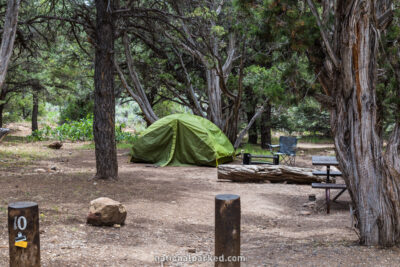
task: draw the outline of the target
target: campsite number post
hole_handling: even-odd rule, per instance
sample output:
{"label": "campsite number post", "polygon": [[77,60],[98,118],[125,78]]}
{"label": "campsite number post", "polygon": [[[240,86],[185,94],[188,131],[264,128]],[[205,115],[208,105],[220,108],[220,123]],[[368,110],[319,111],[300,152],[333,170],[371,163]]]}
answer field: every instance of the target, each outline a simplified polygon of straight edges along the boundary
{"label": "campsite number post", "polygon": [[215,199],[215,256],[216,258],[215,267],[239,267],[240,263],[239,259],[240,253],[240,220],[241,216],[240,199],[239,195],[224,194],[220,195],[217,195]]}
{"label": "campsite number post", "polygon": [[40,251],[39,228],[39,215],[38,204],[33,202],[16,202],[14,203],[10,203],[8,207],[8,219],[9,241],[10,267],[24,266],[25,267],[40,267]]}

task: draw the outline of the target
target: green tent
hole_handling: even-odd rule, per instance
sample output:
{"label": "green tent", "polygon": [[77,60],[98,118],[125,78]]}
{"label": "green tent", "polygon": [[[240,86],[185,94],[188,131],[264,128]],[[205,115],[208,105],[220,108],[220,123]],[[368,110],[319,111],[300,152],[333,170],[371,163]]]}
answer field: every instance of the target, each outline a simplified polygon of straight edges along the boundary
{"label": "green tent", "polygon": [[158,120],[145,130],[133,144],[132,158],[131,162],[143,162],[152,163],[162,166],[175,166],[196,165],[217,166],[220,164],[232,161],[234,153],[234,148],[228,139],[217,126],[208,120],[198,116],[187,114],[173,114]]}

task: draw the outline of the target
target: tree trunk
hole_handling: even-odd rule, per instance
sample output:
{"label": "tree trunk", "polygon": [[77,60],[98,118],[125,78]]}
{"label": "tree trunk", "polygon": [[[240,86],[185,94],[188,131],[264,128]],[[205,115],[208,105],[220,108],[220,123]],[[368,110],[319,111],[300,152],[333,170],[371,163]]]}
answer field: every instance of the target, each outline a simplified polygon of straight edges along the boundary
{"label": "tree trunk", "polygon": [[261,148],[265,149],[269,148],[269,144],[271,144],[271,104],[268,102],[264,111],[262,115],[261,116],[261,123],[260,121],[261,127]]}
{"label": "tree trunk", "polygon": [[5,101],[6,97],[6,95],[7,93],[5,88],[0,88],[0,128],[4,127],[3,126],[3,114],[4,108],[6,104],[6,103],[2,102]]}
{"label": "tree trunk", "polygon": [[[335,104],[331,112],[331,123],[338,160],[354,205],[355,205],[361,244],[370,245],[392,246],[400,242],[400,171],[398,154],[393,151],[393,143],[397,144],[398,138],[391,139],[385,156],[383,149],[383,138],[380,134],[378,123],[376,92],[378,43],[379,37],[377,21],[374,16],[379,7],[379,2],[373,1],[355,1],[337,0],[334,48],[336,55],[341,55],[340,62],[336,69],[331,70],[332,78],[330,82],[332,86],[327,88]],[[394,150],[398,152],[398,146]]]}
{"label": "tree trunk", "polygon": [[223,130],[222,108],[221,97],[222,92],[221,91],[219,83],[220,83],[219,79],[220,79],[215,69],[209,69],[206,71],[207,83],[207,89],[209,104],[209,109],[210,113],[208,114],[211,121],[221,129]]}
{"label": "tree trunk", "polygon": [[100,179],[118,179],[118,168],[115,135],[115,107],[114,84],[114,78],[113,74],[114,70],[113,54],[114,50],[114,36],[115,30],[112,15],[112,5],[113,1],[103,0],[96,0],[96,36],[95,59],[95,70],[94,81],[95,85],[94,104],[94,116],[93,129],[95,146],[96,162],[96,166],[97,172],[95,178]]}
{"label": "tree trunk", "polygon": [[1,89],[5,80],[9,62],[13,51],[14,42],[15,40],[15,36],[17,29],[18,15],[20,3],[20,0],[7,0],[7,8],[3,30],[2,40],[0,50],[0,89]]}
{"label": "tree trunk", "polygon": [[33,90],[32,95],[33,99],[32,104],[32,117],[31,122],[32,128],[31,126],[32,132],[39,130],[38,129],[38,119],[39,105],[39,101],[38,90],[34,89]]}
{"label": "tree trunk", "polygon": [[[253,144],[257,144],[258,139],[257,122],[258,121],[254,121],[253,125],[250,128],[248,132],[248,143]],[[255,113],[255,108],[254,106],[254,110],[250,111],[251,112],[246,112],[247,118],[248,124],[254,115]]]}
{"label": "tree trunk", "polygon": [[4,104],[0,104],[0,128],[4,127],[3,126],[3,118]]}

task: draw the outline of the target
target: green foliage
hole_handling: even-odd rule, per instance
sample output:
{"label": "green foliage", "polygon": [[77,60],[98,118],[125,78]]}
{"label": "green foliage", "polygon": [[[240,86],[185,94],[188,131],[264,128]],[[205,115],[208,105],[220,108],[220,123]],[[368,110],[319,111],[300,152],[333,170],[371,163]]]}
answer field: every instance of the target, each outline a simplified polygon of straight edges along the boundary
{"label": "green foliage", "polygon": [[322,110],[320,104],[311,98],[307,98],[297,106],[294,106],[279,114],[274,114],[274,118],[272,124],[272,128],[286,131],[290,133],[302,133],[306,135],[315,135],[330,136],[330,116],[328,111]]}
{"label": "green foliage", "polygon": [[224,28],[224,27],[216,25],[211,27],[211,31],[214,35],[215,34],[219,37],[221,37],[226,34],[226,32]]}
{"label": "green foliage", "polygon": [[281,97],[284,91],[284,86],[282,83],[282,71],[275,65],[268,69],[257,65],[252,65],[245,69],[245,76],[243,82],[244,86],[251,87],[253,91],[257,97],[265,96],[272,100],[276,100],[275,101]]}
{"label": "green foliage", "polygon": [[76,121],[87,117],[92,115],[93,114],[94,106],[94,101],[90,99],[84,98],[86,99],[79,99],[81,98],[74,99],[72,98],[71,100],[67,102],[66,108],[62,109],[60,113],[60,123],[62,124],[68,121]]}
{"label": "green foliage", "polygon": [[172,114],[181,113],[192,113],[189,111],[191,110],[186,107],[174,102],[168,101],[163,101],[159,103],[154,107],[154,109],[155,113],[161,118]]}
{"label": "green foliage", "polygon": [[[93,115],[88,115],[85,119],[81,119],[78,121],[69,121],[55,128],[54,129],[47,125],[41,128],[40,130],[34,131],[28,140],[33,141],[40,141],[46,139],[54,139],[62,141],[66,140],[75,141],[88,141],[93,140]],[[116,137],[116,141],[119,142],[125,141],[126,142],[133,142],[136,136],[122,130],[127,126],[125,124],[121,124],[116,126],[115,131]]]}

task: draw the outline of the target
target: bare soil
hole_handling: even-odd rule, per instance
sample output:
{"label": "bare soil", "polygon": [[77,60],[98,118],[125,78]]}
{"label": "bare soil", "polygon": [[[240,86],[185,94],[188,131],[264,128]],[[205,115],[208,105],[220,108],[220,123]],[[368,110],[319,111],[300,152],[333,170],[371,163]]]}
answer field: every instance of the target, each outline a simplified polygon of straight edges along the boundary
{"label": "bare soil", "polygon": [[[45,146],[48,142],[26,144],[7,142],[0,143],[0,266],[8,266],[7,204],[16,201],[37,201],[40,209],[41,245],[41,266],[215,266],[210,262],[173,262],[155,263],[154,256],[185,256],[214,255],[214,196],[221,193],[231,193],[240,195],[242,208],[241,235],[241,254],[247,258],[240,266],[400,266],[399,248],[385,249],[359,246],[357,234],[351,226],[351,218],[349,212],[349,197],[347,193],[340,197],[338,203],[333,203],[330,216],[326,214],[323,190],[313,189],[308,185],[219,182],[216,168],[196,167],[174,167],[156,168],[150,165],[129,163],[128,150],[118,151],[120,181],[91,181],[95,171],[94,150],[81,150],[83,143],[66,143],[60,151],[50,150]],[[93,227],[85,224],[90,200],[103,196],[120,201],[126,206],[128,213],[126,224],[120,228],[108,227]],[[326,147],[305,149],[297,158],[297,165],[311,167],[311,154],[330,154],[334,151]],[[315,207],[308,202],[308,194],[314,194],[318,197]],[[45,169],[45,173],[34,172],[39,168]],[[20,151],[28,152],[35,156],[30,157]],[[50,171],[55,166],[58,170]]]}

